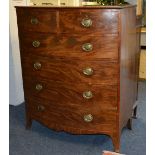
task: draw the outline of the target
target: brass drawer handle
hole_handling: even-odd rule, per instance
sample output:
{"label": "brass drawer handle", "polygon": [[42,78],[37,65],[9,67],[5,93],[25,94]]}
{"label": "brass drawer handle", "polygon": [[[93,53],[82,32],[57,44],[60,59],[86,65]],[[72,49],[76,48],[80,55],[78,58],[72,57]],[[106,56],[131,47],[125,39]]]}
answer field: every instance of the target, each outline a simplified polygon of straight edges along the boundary
{"label": "brass drawer handle", "polygon": [[86,43],[82,45],[82,49],[86,52],[89,52],[93,50],[93,45],[90,43]]}
{"label": "brass drawer handle", "polygon": [[93,69],[89,67],[88,67],[84,69],[83,70],[83,74],[89,76],[93,75]]}
{"label": "brass drawer handle", "polygon": [[84,121],[88,123],[93,121],[93,115],[91,114],[87,114],[89,115],[84,115],[84,118],[83,116]]}
{"label": "brass drawer handle", "polygon": [[37,91],[41,91],[43,88],[42,84],[37,84],[35,88],[36,88]]}
{"label": "brass drawer handle", "polygon": [[35,18],[31,18],[31,24],[34,24],[35,25],[39,23],[38,19],[34,17]]}
{"label": "brass drawer handle", "polygon": [[41,69],[41,65],[42,66],[40,62],[36,62],[35,64],[34,62],[34,68],[37,70]]}
{"label": "brass drawer handle", "polygon": [[41,112],[45,110],[45,107],[41,105],[40,104],[37,108],[38,111]]}
{"label": "brass drawer handle", "polygon": [[87,99],[91,99],[93,97],[93,93],[90,91],[87,91],[83,92],[83,98]]}
{"label": "brass drawer handle", "polygon": [[36,40],[32,42],[33,47],[34,47],[36,48],[40,46],[40,42],[37,40]]}
{"label": "brass drawer handle", "polygon": [[93,22],[92,21],[90,18],[86,17],[87,18],[82,19],[81,23],[83,27],[89,28],[90,27],[91,27]]}

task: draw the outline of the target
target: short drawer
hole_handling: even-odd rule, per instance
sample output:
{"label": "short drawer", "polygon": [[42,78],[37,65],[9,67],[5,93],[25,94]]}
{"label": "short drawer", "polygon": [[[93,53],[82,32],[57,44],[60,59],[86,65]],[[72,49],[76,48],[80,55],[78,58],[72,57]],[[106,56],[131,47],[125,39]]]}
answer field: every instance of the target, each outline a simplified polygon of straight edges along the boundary
{"label": "short drawer", "polygon": [[89,36],[85,35],[81,36],[76,36],[71,34],[69,35],[57,35],[35,34],[31,33],[20,37],[20,43],[21,53],[28,54],[32,54],[51,57],[55,56],[60,57],[74,58],[78,58],[86,60],[91,59],[103,59],[101,58],[116,60],[117,62],[118,56],[118,51],[119,47],[118,41],[118,37],[114,35],[115,36],[99,36]]}
{"label": "short drawer", "polygon": [[108,63],[102,60],[98,61],[84,61],[80,60],[64,59],[48,58],[35,56],[31,55],[32,56],[23,57],[22,60],[22,66],[23,76],[25,77],[38,78],[38,77],[49,80],[66,83],[74,83],[78,84],[82,83],[93,84],[107,84],[114,85],[118,83],[118,64],[116,63]]}
{"label": "short drawer", "polygon": [[34,99],[28,99],[30,100],[26,100],[28,109],[29,112],[30,110],[29,116],[30,114],[32,118],[40,121],[46,125],[51,124],[55,125],[59,125],[62,129],[65,127],[78,129],[82,130],[87,129],[87,131],[91,130],[98,131],[105,131],[113,131],[116,127],[116,113],[117,112],[104,110],[99,107],[95,108],[91,108],[91,107],[86,109],[80,106],[54,104],[46,100],[38,101],[32,100]]}
{"label": "short drawer", "polygon": [[110,109],[116,111],[117,109],[117,85],[100,85],[82,84],[78,84],[74,83],[66,84],[50,80],[45,80],[37,78],[30,79],[23,77],[24,82],[24,86],[25,96],[28,98],[32,98],[32,97],[45,99],[55,103],[55,104],[70,105],[78,105],[85,106],[86,108],[90,106],[95,107],[99,107],[102,109]]}
{"label": "short drawer", "polygon": [[56,11],[51,11],[47,9],[46,12],[44,9],[30,8],[17,8],[17,14],[18,28],[21,33],[19,34],[21,35],[25,32],[43,32],[56,33],[57,31],[56,15]]}
{"label": "short drawer", "polygon": [[75,10],[70,9],[66,10],[64,9],[59,12],[59,22],[60,32],[63,33],[80,33],[83,35],[90,33],[92,33],[96,35],[111,34],[118,34],[118,11],[109,9],[77,9],[79,10],[73,9]]}

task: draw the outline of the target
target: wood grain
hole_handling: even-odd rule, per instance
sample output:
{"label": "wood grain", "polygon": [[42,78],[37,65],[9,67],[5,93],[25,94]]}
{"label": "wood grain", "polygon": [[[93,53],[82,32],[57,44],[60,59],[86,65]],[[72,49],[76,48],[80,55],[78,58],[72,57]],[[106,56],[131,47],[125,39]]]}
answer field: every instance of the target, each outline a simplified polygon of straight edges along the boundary
{"label": "wood grain", "polygon": [[[86,9],[77,10],[71,9],[73,10],[64,10],[66,9],[59,11],[60,31],[62,33],[84,33],[82,34],[92,33],[96,35],[105,34],[118,34],[118,11],[115,10],[113,11],[110,9],[105,10],[101,9],[96,10],[95,8],[94,10],[92,9],[91,11]],[[81,23],[84,18],[88,18],[92,20],[92,26],[88,28],[83,27]]]}
{"label": "wood grain", "polygon": [[[68,104],[75,105],[75,106],[80,104],[81,108],[86,105],[87,106],[100,106],[101,109],[110,109],[116,111],[117,111],[117,86],[113,85],[111,86],[83,84],[78,84],[74,83],[70,84],[59,83],[51,80],[44,80],[41,78],[25,78],[24,76],[24,82],[25,98],[30,98],[34,96],[34,97],[41,98],[55,102],[58,104],[63,104],[70,105]],[[93,97],[91,99],[87,99],[83,98],[83,92],[85,92],[86,91],[90,91],[93,93]],[[35,88],[37,84],[41,84],[44,88],[40,91],[37,91]]]}
{"label": "wood grain", "polygon": [[[137,68],[138,64],[137,61],[138,61],[137,57],[139,52],[137,39],[136,24],[136,18],[135,13],[136,15],[136,9],[134,8],[129,8],[125,10],[122,10],[121,15],[122,13],[122,20],[121,24],[122,24],[121,44],[120,59],[120,130],[121,132],[122,128],[126,126],[127,122],[131,117],[133,112],[133,108],[132,108],[136,101],[137,97],[137,88],[138,78],[137,73],[138,75]],[[128,17],[128,18],[125,17],[129,16]]]}
{"label": "wood grain", "polygon": [[[114,35],[115,36],[106,36],[108,37],[100,36],[101,37],[95,36],[90,36],[84,35],[78,36],[73,34],[67,35],[60,35],[40,34],[29,33],[27,34],[21,34],[20,41],[21,50],[24,54],[28,54],[31,53],[37,55],[45,56],[50,57],[56,56],[57,57],[78,58],[86,60],[87,59],[101,59],[103,58],[117,61],[118,57],[118,37]],[[89,52],[85,52],[82,48],[83,44],[85,44],[86,43],[91,43],[93,46],[93,50]],[[40,43],[40,47],[36,48],[32,46],[32,42],[37,39]]]}
{"label": "wood grain", "polygon": [[[23,32],[23,34],[24,34],[28,32],[34,32],[55,33],[57,32],[57,26],[56,15],[56,11],[50,10],[46,11],[46,13],[44,13],[44,9],[35,9],[35,8],[30,10],[28,9],[19,8],[17,9],[17,13],[18,19],[17,17],[18,28],[22,28],[19,30]],[[38,24],[31,24],[31,19],[33,18],[37,18],[38,20]]]}
{"label": "wood grain", "polygon": [[[78,132],[78,130],[86,129],[90,130],[94,130],[97,128],[99,131],[99,127],[103,130],[108,131],[110,126],[113,131],[115,127],[116,128],[115,122],[116,120],[116,113],[111,111],[106,111],[102,109],[96,109],[91,107],[87,109],[81,108],[80,106],[66,105],[56,104],[52,104],[49,100],[46,102],[45,103],[42,99],[42,102],[37,102],[31,99],[30,99],[26,101],[30,104],[28,104],[28,109],[32,111],[31,115],[35,117],[40,118],[46,121],[51,122],[51,124],[59,124],[62,126],[70,127],[78,129],[77,130],[77,134]],[[87,114],[92,114],[93,116],[93,121],[88,123],[83,120],[83,116]],[[38,106],[39,106],[42,105],[46,108],[42,111],[38,111]]]}
{"label": "wood grain", "polygon": [[[117,83],[118,70],[117,63],[106,63],[103,61],[86,61],[67,59],[51,59],[32,55],[30,60],[29,56],[23,58],[22,60],[23,76],[25,77],[29,77],[33,78],[41,77],[45,79],[59,82],[68,83],[68,84],[73,83],[79,84],[83,83],[90,84],[97,84],[112,85],[116,85]],[[89,67],[93,69],[93,74],[89,76],[85,75],[83,72],[83,70],[88,67]],[[41,64],[41,68],[37,71],[34,67],[34,65],[37,61]]]}

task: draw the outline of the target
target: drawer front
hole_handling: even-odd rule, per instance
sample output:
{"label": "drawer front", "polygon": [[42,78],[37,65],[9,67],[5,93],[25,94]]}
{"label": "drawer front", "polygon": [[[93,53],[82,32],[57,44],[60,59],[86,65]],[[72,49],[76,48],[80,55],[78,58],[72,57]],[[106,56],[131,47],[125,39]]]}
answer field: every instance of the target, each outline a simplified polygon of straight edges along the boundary
{"label": "drawer front", "polygon": [[84,9],[82,10],[61,10],[59,13],[59,19],[60,23],[59,25],[61,34],[62,33],[80,33],[85,34],[92,33],[96,35],[111,34],[118,34],[118,12],[116,11],[112,11],[109,9],[88,9]]}
{"label": "drawer front", "polygon": [[74,105],[81,105],[81,107],[86,106],[86,107],[91,106],[96,106],[105,109],[117,110],[117,86],[115,85],[100,85],[80,84],[73,83],[69,84],[59,83],[55,81],[49,80],[45,80],[37,78],[33,79],[23,77],[24,83],[24,89],[26,98],[30,98],[33,97],[45,99],[49,100],[57,104],[60,104],[68,106],[69,104]]}
{"label": "drawer front", "polygon": [[28,34],[24,36],[23,35],[20,39],[20,43],[21,51],[23,54],[33,54],[38,55],[51,57],[55,56],[60,57],[74,58],[78,58],[86,60],[91,59],[102,59],[100,58],[116,60],[118,59],[118,37],[116,36],[99,37],[95,36],[89,36],[83,35],[85,36],[63,35],[58,36],[54,35],[36,34]]}
{"label": "drawer front", "polygon": [[36,78],[40,77],[44,79],[60,82],[71,84],[70,83],[76,83],[99,84],[115,84],[116,86],[118,79],[118,64],[116,63],[106,63],[103,61],[87,61],[73,60],[55,59],[51,59],[40,57],[33,56],[29,57],[26,57],[22,58],[22,64],[23,76],[26,77]]}
{"label": "drawer front", "polygon": [[104,110],[99,108],[93,108],[91,107],[86,109],[79,107],[81,106],[64,105],[58,104],[60,105],[54,104],[51,103],[51,102],[44,100],[36,101],[32,99],[28,99],[30,100],[27,100],[27,103],[29,111],[31,111],[31,116],[44,123],[57,124],[62,126],[71,127],[79,129],[83,129],[99,131],[100,131],[102,127],[102,131],[107,130],[105,131],[110,131],[116,128],[116,112]]}
{"label": "drawer front", "polygon": [[44,9],[39,9],[35,8],[31,9],[17,8],[17,18],[19,31],[22,33],[26,32],[43,32],[56,33],[57,31],[56,13],[56,11],[54,11],[46,10],[46,13]]}

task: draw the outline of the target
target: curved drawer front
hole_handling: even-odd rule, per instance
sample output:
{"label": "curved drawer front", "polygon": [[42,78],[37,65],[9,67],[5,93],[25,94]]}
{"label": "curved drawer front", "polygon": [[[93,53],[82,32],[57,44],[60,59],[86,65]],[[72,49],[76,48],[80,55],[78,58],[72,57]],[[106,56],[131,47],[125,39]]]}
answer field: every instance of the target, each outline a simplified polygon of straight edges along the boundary
{"label": "curved drawer front", "polygon": [[[68,84],[73,83],[79,83],[102,84],[117,84],[118,78],[117,80],[118,72],[118,64],[116,63],[106,63],[102,61],[89,61],[73,60],[53,59],[31,56],[31,58],[29,57],[24,57],[22,60],[22,64],[23,76],[25,77],[38,78],[38,77],[59,82],[68,83]],[[35,65],[39,65],[38,67]]]}
{"label": "curved drawer front", "polygon": [[61,10],[59,13],[59,17],[60,25],[59,23],[61,33],[82,33],[83,35],[85,34],[92,33],[96,35],[111,34],[118,34],[118,12],[116,11],[117,10],[113,11],[109,9],[89,9],[77,10],[73,9],[75,10]]}
{"label": "curved drawer front", "polygon": [[117,86],[115,85],[99,85],[79,84],[73,83],[69,84],[59,83],[55,81],[49,80],[45,80],[37,78],[33,78],[29,79],[24,77],[23,80],[24,80],[24,84],[25,96],[30,98],[34,96],[35,97],[41,98],[53,101],[58,104],[68,105],[70,104],[75,106],[77,105],[86,106],[86,107],[90,106],[99,107],[103,109],[109,109],[116,110],[117,108]]}
{"label": "curved drawer front", "polygon": [[[28,34],[23,37],[20,38],[21,48],[21,52],[24,54],[29,54],[31,53],[37,55],[52,57],[54,56],[63,57],[77,58],[84,59],[101,59],[101,58],[117,60],[118,56],[118,43],[117,36],[98,37],[96,36],[81,36],[69,35],[71,36],[65,35],[61,35],[57,36],[55,35],[35,34],[31,33],[33,34]],[[35,43],[39,42],[38,43],[38,44]]]}
{"label": "curved drawer front", "polygon": [[116,126],[116,112],[108,110],[102,110],[104,109],[90,107],[86,109],[80,106],[66,105],[56,104],[48,100],[48,101],[40,99],[41,100],[37,101],[34,99],[26,99],[28,110],[32,111],[31,112],[32,118],[36,119],[46,124],[47,123],[54,124],[58,125],[62,127],[72,127],[76,129],[81,129],[79,130],[85,129],[89,130],[100,131],[101,126],[102,127],[102,131],[113,131]]}
{"label": "curved drawer front", "polygon": [[17,14],[18,26],[20,32],[23,32],[20,35],[25,32],[43,32],[56,33],[57,31],[56,15],[56,11],[51,11],[47,9],[45,13],[45,10],[43,9],[39,9],[35,8],[31,9],[18,8],[17,10]]}
{"label": "curved drawer front", "polygon": [[86,34],[90,34],[92,33],[96,35],[111,34],[118,34],[118,29],[119,31],[118,24],[119,26],[118,19],[118,11],[116,10],[111,11],[111,9],[104,9],[106,10],[100,9],[70,9],[63,9],[58,11],[57,9],[53,10],[49,9],[46,8],[46,12],[41,8],[26,9],[24,8],[17,8],[18,26],[19,24],[20,31],[46,32],[55,33],[57,32],[62,33],[74,33],[81,34],[79,33]]}

